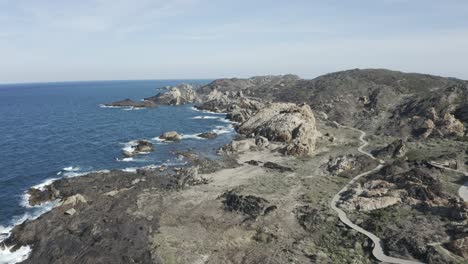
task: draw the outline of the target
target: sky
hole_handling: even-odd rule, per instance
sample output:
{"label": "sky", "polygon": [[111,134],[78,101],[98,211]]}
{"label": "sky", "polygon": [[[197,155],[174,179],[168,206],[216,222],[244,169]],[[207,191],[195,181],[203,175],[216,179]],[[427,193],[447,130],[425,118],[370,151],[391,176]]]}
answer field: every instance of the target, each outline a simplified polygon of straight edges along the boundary
{"label": "sky", "polygon": [[0,83],[94,80],[165,79],[243,77],[261,75],[294,73],[304,78],[312,78],[330,72],[356,68],[384,68],[409,72],[419,72],[468,79],[468,0],[458,0],[281,0],[83,0],[75,1],[53,0],[0,0]]}

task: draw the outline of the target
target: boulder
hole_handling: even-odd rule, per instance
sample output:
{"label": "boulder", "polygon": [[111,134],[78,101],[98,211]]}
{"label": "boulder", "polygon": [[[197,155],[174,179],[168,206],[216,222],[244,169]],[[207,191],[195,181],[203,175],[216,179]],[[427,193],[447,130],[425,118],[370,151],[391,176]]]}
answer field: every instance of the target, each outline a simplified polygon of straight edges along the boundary
{"label": "boulder", "polygon": [[164,140],[171,141],[177,141],[182,139],[182,136],[175,131],[168,131],[170,132],[166,132],[159,136],[159,138]]}
{"label": "boulder", "polygon": [[273,103],[264,107],[246,121],[238,128],[238,132],[250,136],[262,136],[271,141],[287,142],[287,146],[284,150],[285,154],[300,156],[310,155],[314,151],[317,134],[315,123],[315,119],[311,109],[308,105],[304,104],[297,105],[290,103]]}
{"label": "boulder", "polygon": [[77,211],[73,208],[69,209],[64,212],[66,215],[73,216],[76,212]]}
{"label": "boulder", "polygon": [[204,132],[206,133],[202,133],[197,136],[199,137],[207,139],[213,139],[217,137],[218,135],[217,133],[211,132]]}
{"label": "boulder", "polygon": [[70,196],[63,200],[60,205],[63,206],[69,205],[74,206],[78,204],[79,203],[87,203],[87,201],[85,197],[80,194],[76,194],[71,196]]}
{"label": "boulder", "polygon": [[138,154],[150,152],[154,150],[154,147],[152,143],[146,140],[138,140],[132,144],[128,147],[127,147],[123,150],[123,154],[128,157],[131,157]]}

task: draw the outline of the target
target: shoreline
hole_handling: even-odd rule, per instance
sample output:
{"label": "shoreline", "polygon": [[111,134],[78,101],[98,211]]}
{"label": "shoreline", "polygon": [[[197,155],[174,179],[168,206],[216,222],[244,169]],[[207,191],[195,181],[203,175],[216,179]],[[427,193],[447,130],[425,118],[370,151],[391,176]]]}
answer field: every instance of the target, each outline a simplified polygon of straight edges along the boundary
{"label": "shoreline", "polygon": [[[332,120],[343,121],[335,118],[328,119],[328,113],[312,110],[309,104],[272,102],[272,98],[252,97],[268,87],[259,85],[258,89],[220,90],[217,81],[195,92],[189,84],[168,88],[166,93],[146,98],[151,106],[170,105],[203,104],[197,111],[212,115],[216,112],[230,120],[228,128],[220,126],[210,131],[219,134],[237,131],[237,136],[217,151],[220,158],[211,158],[200,152],[182,151],[173,153],[184,156],[186,161],[168,166],[141,166],[87,174],[80,177],[55,179],[49,185],[39,184],[40,190],[27,199],[59,201],[51,210],[32,221],[27,221],[13,228],[10,235],[3,244],[5,249],[30,249],[29,257],[37,261],[50,262],[64,262],[69,258],[75,262],[100,261],[114,263],[121,261],[143,263],[155,262],[180,263],[230,262],[269,260],[284,263],[293,259],[299,264],[307,261],[341,263],[351,259],[360,263],[372,263],[371,252],[378,260],[394,263],[421,263],[407,259],[441,258],[441,253],[431,245],[447,246],[448,242],[458,243],[460,237],[450,235],[458,226],[445,227],[437,215],[445,216],[451,209],[450,220],[466,219],[465,205],[448,199],[452,196],[439,188],[441,183],[436,172],[426,171],[423,163],[409,161],[405,149],[399,149],[396,157],[388,139],[376,133],[374,138],[365,139],[367,134],[350,121],[346,127]],[[376,229],[398,232],[385,219],[386,211],[397,212],[401,210],[413,217],[422,212],[435,214],[425,220],[415,221],[415,225],[429,220],[432,228],[446,234],[450,240],[441,240],[439,233],[434,239],[424,237],[432,233],[421,227],[423,233],[399,242]],[[349,210],[357,210],[352,222],[343,210],[337,207],[337,202],[349,199]],[[270,77],[264,80],[253,78],[239,82],[274,81],[274,85],[285,87],[282,77]],[[181,135],[171,130],[165,138],[202,139],[198,134]],[[191,118],[199,120],[219,118],[201,114]],[[417,250],[404,244],[408,241],[423,245]],[[364,150],[369,144],[368,139],[380,154]],[[398,214],[390,219],[406,224],[406,218],[398,218]],[[73,166],[62,169],[70,173],[79,173]],[[366,182],[348,187],[367,175]],[[366,223],[373,233],[360,228]],[[374,216],[365,212],[379,209]],[[367,105],[369,98],[357,99]],[[132,141],[123,147],[128,151]],[[415,182],[405,183],[405,177]],[[438,211],[437,205],[446,206]],[[348,130],[360,132],[358,136]],[[235,83],[238,79],[226,80]],[[384,245],[389,255],[384,254]]]}
{"label": "shoreline", "polygon": [[[68,166],[56,173],[58,177],[48,178],[37,184],[30,186],[21,196],[20,206],[34,211],[32,212],[27,212],[20,216],[16,216],[11,219],[9,224],[5,226],[0,226],[0,244],[11,236],[11,232],[14,228],[23,224],[28,221],[32,221],[53,210],[59,203],[58,199],[48,201],[35,205],[31,205],[29,201],[31,196],[29,192],[32,188],[43,192],[47,186],[52,186],[54,182],[68,178],[80,177],[98,173],[108,173],[112,170],[107,169],[92,171],[81,171],[81,167]],[[22,246],[18,249],[13,245],[9,247],[0,248],[0,264],[7,263],[14,263],[21,262],[27,259],[32,250],[29,245]],[[223,120],[228,126],[218,126],[211,131],[219,135],[227,133],[236,133],[233,126],[236,122],[226,119],[227,113],[219,113],[198,109],[192,105],[190,108],[194,111],[215,115],[225,116],[213,118]],[[162,167],[183,167],[188,164],[188,161],[180,163],[169,163],[162,161],[160,166],[154,164],[137,167],[129,167],[121,169],[115,169],[123,172],[134,173],[142,169],[158,169]],[[100,103],[99,107],[106,108],[128,110],[137,110],[148,109],[144,107],[139,108],[122,106],[108,106]],[[196,136],[201,132],[189,135],[182,135],[182,140],[187,139],[210,140],[208,139]],[[161,143],[169,144],[172,142],[159,139],[159,136],[151,139]],[[127,158],[117,159],[118,161],[127,162]],[[121,143],[126,146],[135,140],[125,143]],[[191,119],[205,119],[196,116]],[[133,161],[136,157],[127,157]],[[14,252],[10,251],[15,248]],[[228,144],[233,141],[231,140]]]}

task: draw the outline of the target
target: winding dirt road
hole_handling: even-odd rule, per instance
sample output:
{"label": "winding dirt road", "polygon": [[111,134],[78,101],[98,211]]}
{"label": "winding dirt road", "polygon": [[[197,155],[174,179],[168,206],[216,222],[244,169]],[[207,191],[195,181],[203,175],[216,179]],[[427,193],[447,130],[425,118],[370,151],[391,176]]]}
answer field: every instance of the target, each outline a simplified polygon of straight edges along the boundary
{"label": "winding dirt road", "polygon": [[422,262],[415,261],[396,258],[385,255],[382,247],[380,238],[355,224],[349,219],[344,211],[336,206],[338,201],[340,200],[341,194],[348,190],[350,186],[362,177],[378,171],[383,167],[384,161],[376,158],[370,153],[363,150],[369,143],[364,139],[367,134],[363,131],[355,128],[344,126],[336,122],[333,122],[340,127],[347,128],[361,133],[359,140],[363,143],[358,149],[359,152],[366,155],[375,160],[378,160],[380,164],[374,169],[360,174],[355,177],[342,189],[334,196],[332,200],[330,205],[332,209],[338,213],[338,217],[344,224],[353,229],[365,235],[373,241],[374,247],[372,253],[376,259],[380,261],[385,263],[404,264],[421,264]]}
{"label": "winding dirt road", "polygon": [[[440,169],[456,172],[460,173],[467,177],[468,177],[468,172],[460,170],[453,169],[443,166],[444,165],[436,162],[430,162],[431,165]],[[465,184],[460,187],[458,191],[458,195],[466,202],[468,202],[468,180]]]}

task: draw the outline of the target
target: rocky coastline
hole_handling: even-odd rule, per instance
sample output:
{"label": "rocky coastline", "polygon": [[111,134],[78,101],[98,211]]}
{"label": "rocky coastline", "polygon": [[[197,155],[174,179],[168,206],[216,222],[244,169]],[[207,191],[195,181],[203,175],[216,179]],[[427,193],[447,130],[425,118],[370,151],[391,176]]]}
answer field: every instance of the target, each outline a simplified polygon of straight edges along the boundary
{"label": "rocky coastline", "polygon": [[[94,173],[74,178],[59,179],[42,189],[30,189],[29,204],[36,205],[50,201],[59,201],[55,208],[36,219],[17,225],[0,246],[13,251],[30,245],[31,251],[25,263],[263,263],[266,259],[270,263],[377,263],[372,254],[373,245],[365,236],[343,225],[329,205],[334,195],[354,177],[375,167],[376,161],[359,152],[359,139],[357,133],[336,125],[335,121],[365,130],[372,136],[367,147],[372,154],[386,162],[382,169],[363,177],[341,196],[336,205],[346,212],[354,223],[365,227],[381,238],[386,253],[394,257],[428,263],[466,263],[468,259],[468,205],[454,191],[467,181],[455,172],[444,171],[430,164],[434,161],[463,167],[468,160],[465,110],[468,96],[468,83],[462,80],[381,70],[351,70],[305,80],[293,75],[252,77],[248,79],[221,79],[197,88],[184,84],[168,88],[164,92],[137,102],[128,99],[105,105],[124,107],[150,107],[190,104],[200,110],[226,114],[226,118],[234,123],[238,138],[218,150],[219,159],[208,159],[198,153],[180,152],[187,162],[184,166],[141,168],[134,172],[116,171]],[[124,155],[128,157],[149,151],[158,151],[148,142],[139,139]],[[180,140],[182,136],[173,130],[158,137],[169,142]],[[207,139],[216,138],[216,133],[207,132],[197,136]]]}

